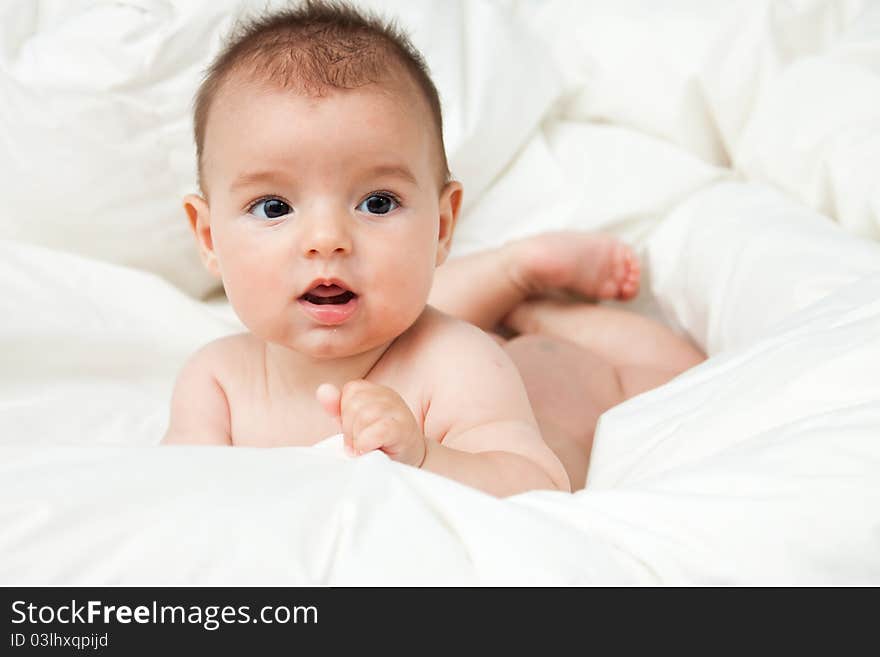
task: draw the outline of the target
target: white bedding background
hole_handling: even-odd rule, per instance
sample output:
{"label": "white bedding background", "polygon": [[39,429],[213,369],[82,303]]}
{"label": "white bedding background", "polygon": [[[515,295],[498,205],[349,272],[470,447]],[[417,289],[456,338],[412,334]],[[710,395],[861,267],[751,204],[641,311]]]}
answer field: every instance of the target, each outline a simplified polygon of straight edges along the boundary
{"label": "white bedding background", "polygon": [[442,96],[452,170],[465,184],[466,206],[455,245],[460,255],[522,235],[565,226],[610,231],[634,243],[647,264],[646,288],[631,307],[661,317],[705,348],[712,358],[666,385],[610,410],[599,421],[587,490],[573,495],[537,491],[502,501],[374,454],[354,460],[341,457],[332,441],[315,448],[253,449],[159,448],[175,373],[194,348],[239,326],[222,302],[205,300],[216,285],[200,268],[179,199],[195,187],[188,106],[202,70],[243,2],[9,0],[0,14],[0,583],[298,584],[880,584],[880,265],[880,3],[867,0],[670,0],[372,1],[368,4],[398,15],[428,59]]}

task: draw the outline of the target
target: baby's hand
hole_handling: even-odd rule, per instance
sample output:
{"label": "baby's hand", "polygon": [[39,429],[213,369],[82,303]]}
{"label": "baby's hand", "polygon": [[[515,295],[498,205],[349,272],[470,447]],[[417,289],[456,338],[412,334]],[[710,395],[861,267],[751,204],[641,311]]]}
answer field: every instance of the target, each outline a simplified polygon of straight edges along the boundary
{"label": "baby's hand", "polygon": [[419,467],[423,464],[427,450],[425,439],[416,419],[402,398],[390,388],[363,380],[354,380],[345,384],[341,392],[331,384],[321,384],[316,391],[316,397],[328,413],[341,419],[342,429],[346,451],[350,454],[359,455],[378,448],[396,461]]}

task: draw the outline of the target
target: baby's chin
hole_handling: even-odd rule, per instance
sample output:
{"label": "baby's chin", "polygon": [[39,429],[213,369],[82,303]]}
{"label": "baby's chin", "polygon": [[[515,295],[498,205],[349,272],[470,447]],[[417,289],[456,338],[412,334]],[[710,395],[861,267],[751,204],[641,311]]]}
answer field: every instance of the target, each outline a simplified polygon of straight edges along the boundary
{"label": "baby's chin", "polygon": [[354,339],[350,336],[344,335],[344,329],[333,327],[323,327],[319,331],[315,331],[310,335],[302,335],[280,340],[267,340],[273,343],[296,352],[308,358],[320,361],[330,361],[355,357],[376,349],[388,346],[398,335],[379,335]]}
{"label": "baby's chin", "polygon": [[425,304],[420,309],[399,307],[384,314],[381,319],[374,316],[370,318],[356,317],[351,321],[336,325],[321,326],[309,323],[304,325],[298,321],[283,325],[275,322],[267,323],[258,326],[247,326],[253,336],[261,340],[290,350],[310,359],[328,361],[355,357],[379,349],[383,350],[416,324],[427,308]]}

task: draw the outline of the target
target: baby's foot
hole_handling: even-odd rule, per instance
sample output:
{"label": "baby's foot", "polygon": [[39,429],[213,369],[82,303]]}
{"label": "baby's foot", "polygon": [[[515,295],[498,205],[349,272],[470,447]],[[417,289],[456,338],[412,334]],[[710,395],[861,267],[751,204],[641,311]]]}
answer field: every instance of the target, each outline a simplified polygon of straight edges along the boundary
{"label": "baby's foot", "polygon": [[542,234],[509,243],[506,247],[509,255],[510,274],[515,283],[528,295],[533,296],[556,290],[566,290],[589,298],[629,300],[638,294],[640,279],[640,265],[637,257],[628,245],[608,235],[574,231],[562,231]]}

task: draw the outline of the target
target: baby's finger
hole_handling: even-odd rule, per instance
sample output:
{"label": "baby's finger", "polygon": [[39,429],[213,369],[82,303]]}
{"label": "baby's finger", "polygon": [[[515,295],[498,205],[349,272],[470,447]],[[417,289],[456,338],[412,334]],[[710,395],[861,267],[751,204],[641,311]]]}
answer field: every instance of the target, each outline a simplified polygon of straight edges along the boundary
{"label": "baby's finger", "polygon": [[363,402],[358,404],[352,412],[346,411],[351,420],[351,428],[352,434],[356,437],[365,429],[373,424],[382,420],[390,414],[388,405],[376,400],[367,398]]}
{"label": "baby's finger", "polygon": [[375,391],[371,385],[360,385],[361,381],[353,381],[346,384],[342,390],[340,404],[341,417],[343,427],[346,432],[350,430],[357,434],[358,422],[363,423],[364,415],[376,402],[376,396]]}
{"label": "baby's finger", "polygon": [[340,395],[340,406],[342,415],[352,412],[356,412],[361,405],[369,401],[375,393],[375,385],[364,380],[353,380],[346,383],[342,388]]}
{"label": "baby's finger", "polygon": [[341,430],[344,436],[344,444],[352,450],[351,454],[354,454],[353,445],[354,433],[354,423],[356,419],[356,414],[351,411],[350,406],[343,405],[341,419],[340,417]]}
{"label": "baby's finger", "polygon": [[327,413],[335,418],[341,416],[341,393],[337,387],[332,384],[325,383],[318,386],[315,393],[317,399]]}
{"label": "baby's finger", "polygon": [[389,418],[384,418],[365,427],[357,433],[355,440],[353,442],[355,453],[361,454],[378,449],[384,446],[388,438],[390,429]]}
{"label": "baby's finger", "polygon": [[348,434],[343,434],[343,442],[344,452],[347,456],[352,457],[357,455],[353,446],[353,442],[352,437]]}

